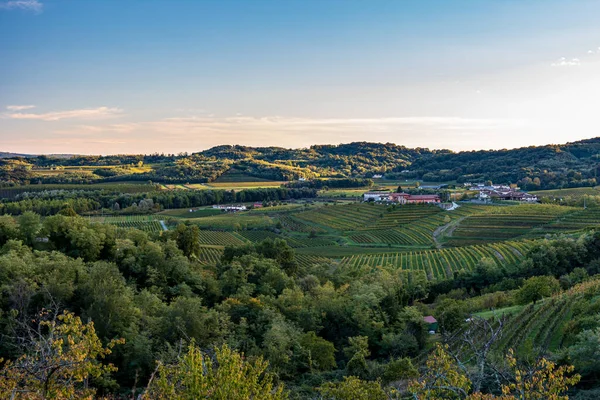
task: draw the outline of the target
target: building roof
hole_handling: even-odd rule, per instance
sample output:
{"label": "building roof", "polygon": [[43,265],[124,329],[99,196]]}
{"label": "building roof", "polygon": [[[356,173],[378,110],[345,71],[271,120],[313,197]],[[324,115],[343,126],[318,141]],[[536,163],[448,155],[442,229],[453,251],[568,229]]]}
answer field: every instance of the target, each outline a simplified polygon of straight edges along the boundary
{"label": "building roof", "polygon": [[424,317],[423,318],[424,322],[431,323],[429,324],[436,323],[437,323],[437,320],[432,316],[426,316]]}
{"label": "building roof", "polygon": [[437,195],[410,195],[409,199],[414,200],[428,200],[439,199],[439,196]]}

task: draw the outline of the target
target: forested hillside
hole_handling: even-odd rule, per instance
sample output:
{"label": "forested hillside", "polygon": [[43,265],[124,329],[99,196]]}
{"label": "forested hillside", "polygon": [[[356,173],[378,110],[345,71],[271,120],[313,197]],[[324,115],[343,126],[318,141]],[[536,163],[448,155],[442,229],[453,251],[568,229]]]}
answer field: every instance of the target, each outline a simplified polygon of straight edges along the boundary
{"label": "forested hillside", "polygon": [[369,178],[380,173],[388,179],[416,179],[431,182],[481,182],[489,180],[504,184],[515,183],[528,190],[564,188],[596,185],[597,171],[600,158],[600,139],[592,139],[561,145],[547,145],[508,150],[454,152],[447,150],[412,149],[389,143],[385,144],[361,142],[337,145],[316,145],[306,149],[289,149],[274,147],[219,146],[198,153],[173,155],[155,154],[151,155],[75,156],[70,158],[46,156],[27,158],[15,157],[0,160],[0,181],[5,183],[74,183],[108,181],[134,181],[147,180],[166,183],[207,183],[230,175],[245,176],[249,179],[266,179],[285,182],[305,178]]}

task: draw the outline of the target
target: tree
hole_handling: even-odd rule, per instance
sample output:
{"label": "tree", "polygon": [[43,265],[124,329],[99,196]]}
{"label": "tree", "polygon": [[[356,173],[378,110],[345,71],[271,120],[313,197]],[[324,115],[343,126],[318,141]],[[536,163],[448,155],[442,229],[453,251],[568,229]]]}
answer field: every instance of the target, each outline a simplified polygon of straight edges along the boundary
{"label": "tree", "polygon": [[349,359],[346,368],[348,374],[353,376],[366,377],[368,373],[368,368],[366,358],[370,355],[370,351],[368,347],[368,336],[357,336],[348,338],[349,346],[343,349],[345,354]]}
{"label": "tree", "polygon": [[230,349],[227,345],[215,349],[215,360],[203,353],[193,343],[188,346],[188,352],[174,364],[166,365],[159,363],[156,373],[156,378],[152,379],[141,398],[145,400],[193,400],[203,398],[218,400],[238,399],[243,400],[279,400],[288,398],[283,385],[275,385],[273,376],[266,371],[268,364],[260,357],[252,361],[246,361],[242,354]]}
{"label": "tree", "polygon": [[195,257],[199,256],[200,252],[200,230],[197,225],[193,225],[187,226],[183,224],[179,224],[177,227],[175,232],[177,245],[183,252],[187,257]]}
{"label": "tree", "polygon": [[325,371],[333,369],[336,367],[335,354],[335,347],[332,343],[322,338],[318,337],[314,331],[311,331],[301,336],[300,340],[300,344],[307,354],[309,361],[309,368],[317,370]]}
{"label": "tree", "polygon": [[459,366],[456,361],[448,352],[448,346],[437,343],[433,351],[427,359],[425,374],[416,380],[412,380],[409,385],[409,391],[413,394],[415,399],[428,399],[432,400],[443,399],[463,399],[467,397],[471,387],[471,383],[465,373],[464,369]]}
{"label": "tree", "polygon": [[568,400],[569,396],[563,394],[572,386],[578,383],[581,377],[577,374],[569,376],[574,370],[574,366],[570,365],[557,367],[556,363],[550,361],[545,358],[540,359],[534,366],[524,369],[518,367],[517,361],[511,348],[507,356],[507,360],[509,367],[513,370],[514,382],[502,387],[502,393],[506,396],[512,396],[516,399],[521,400]]}
{"label": "tree", "polygon": [[459,329],[463,325],[467,314],[464,302],[448,298],[443,300],[436,308],[436,314],[441,330],[446,333],[451,333]]}
{"label": "tree", "polygon": [[39,215],[35,213],[30,211],[25,211],[18,219],[20,233],[23,240],[27,245],[32,246],[41,227],[40,219]]}
{"label": "tree", "polygon": [[465,367],[449,354],[447,345],[436,344],[436,348],[427,358],[425,374],[409,383],[409,389],[415,400],[442,400],[452,399],[487,400],[568,400],[568,396],[564,395],[570,387],[578,383],[581,377],[577,374],[570,375],[574,369],[572,365],[558,366],[553,362],[542,358],[529,367],[523,368],[518,365],[512,349],[509,349],[506,359],[512,378],[508,378],[508,382],[501,386],[502,395],[498,396],[477,392],[469,394],[472,384],[465,372]]}
{"label": "tree", "polygon": [[19,230],[17,225],[13,217],[9,215],[2,215],[0,218],[0,246],[2,246],[10,240],[17,239],[19,236]]}
{"label": "tree", "polygon": [[0,397],[8,399],[57,399],[92,398],[95,391],[87,386],[89,378],[98,378],[117,370],[112,364],[103,365],[97,361],[111,354],[111,349],[117,344],[123,343],[123,339],[110,341],[104,347],[96,334],[93,323],[83,324],[80,318],[69,312],[65,312],[59,316],[48,319],[48,313],[41,313],[35,321],[37,325],[33,328],[27,327],[23,336],[24,346],[28,352],[14,361],[6,361],[0,373]]}
{"label": "tree", "polygon": [[586,375],[600,374],[600,328],[596,328],[583,331],[577,335],[576,342],[568,348],[568,354],[579,371]]}
{"label": "tree", "polygon": [[387,396],[385,392],[382,388],[380,382],[373,382],[365,381],[353,376],[348,377],[344,377],[343,381],[335,383],[331,382],[328,382],[318,388],[321,395],[324,400],[386,400]]}
{"label": "tree", "polygon": [[549,276],[538,276],[527,279],[517,293],[517,299],[522,304],[527,304],[531,302],[535,303],[539,300],[545,297],[548,297],[560,291],[560,284],[556,278]]}

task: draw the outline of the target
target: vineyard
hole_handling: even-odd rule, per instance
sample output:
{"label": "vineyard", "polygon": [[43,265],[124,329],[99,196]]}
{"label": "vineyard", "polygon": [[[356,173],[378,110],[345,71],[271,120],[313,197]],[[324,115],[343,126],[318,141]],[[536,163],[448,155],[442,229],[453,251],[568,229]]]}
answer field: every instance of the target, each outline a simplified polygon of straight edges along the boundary
{"label": "vineyard", "polygon": [[472,270],[482,258],[488,258],[492,260],[499,266],[515,262],[526,253],[532,242],[508,242],[483,245],[478,245],[437,250],[411,251],[406,252],[375,254],[361,254],[344,257],[340,264],[346,267],[361,270],[366,268],[389,267],[410,270],[421,270],[425,272],[429,279],[439,279],[452,278],[455,272],[463,270]]}
{"label": "vineyard", "polygon": [[156,215],[131,215],[127,216],[117,216],[95,217],[91,218],[91,221],[101,223],[109,224],[117,226],[119,228],[133,228],[148,232],[161,232],[164,230],[161,222],[161,217]]}
{"label": "vineyard", "polygon": [[223,253],[222,249],[211,247],[201,247],[200,252],[198,259],[202,264],[207,265],[214,265],[218,263]]}
{"label": "vineyard", "polygon": [[551,190],[545,190],[530,192],[532,194],[536,195],[541,198],[541,197],[545,197],[555,199],[563,199],[568,197],[575,198],[579,198],[585,196],[600,196],[600,191],[598,186],[596,187],[591,187],[571,188]]}
{"label": "vineyard", "polygon": [[192,223],[198,225],[201,229],[218,230],[239,231],[249,229],[258,229],[270,227],[273,223],[273,219],[265,215],[231,214],[227,214],[187,219]]}
{"label": "vineyard", "polygon": [[455,246],[514,239],[523,236],[534,234],[533,229],[542,227],[554,221],[560,217],[574,211],[572,208],[552,205],[520,205],[517,206],[490,207],[484,212],[466,217],[453,232],[447,243]]}
{"label": "vineyard", "polygon": [[600,226],[600,209],[586,209],[570,213],[557,219],[555,222],[544,226],[544,230],[550,233],[553,233],[559,231],[572,231],[596,226]]}
{"label": "vineyard", "polygon": [[326,232],[323,228],[316,226],[310,224],[292,216],[288,214],[282,214],[277,217],[279,221],[283,227],[291,231],[308,233],[314,231],[317,233],[321,233]]}
{"label": "vineyard", "polygon": [[356,229],[367,225],[376,219],[381,217],[385,211],[384,206],[379,206],[363,204],[354,205],[353,203],[348,205],[328,206],[322,207],[316,210],[301,212],[295,215],[297,218],[332,229],[344,231]]}
{"label": "vineyard", "polygon": [[243,239],[236,235],[230,232],[214,231],[200,230],[200,243],[204,245],[233,246],[237,246],[242,245],[246,243]]}
{"label": "vineyard", "polygon": [[[594,303],[598,301],[597,297],[600,293],[600,281],[592,280],[574,287],[566,292],[538,303],[526,306],[521,312],[514,315],[508,320],[505,330],[507,334],[497,343],[496,350],[504,353],[509,347],[517,351],[524,351],[526,347],[532,345],[543,351],[549,350],[554,351],[562,347],[565,343],[565,336],[564,327],[572,317],[577,301],[583,301],[585,293],[592,294]],[[585,304],[591,301],[586,299]]]}

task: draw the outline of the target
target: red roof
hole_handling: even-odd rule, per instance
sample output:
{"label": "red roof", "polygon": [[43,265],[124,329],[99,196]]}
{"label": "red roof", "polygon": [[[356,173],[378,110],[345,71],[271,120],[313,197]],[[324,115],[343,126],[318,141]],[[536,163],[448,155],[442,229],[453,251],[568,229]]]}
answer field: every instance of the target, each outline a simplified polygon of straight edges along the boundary
{"label": "red roof", "polygon": [[439,199],[439,196],[437,195],[412,195],[408,198],[411,200],[434,200]]}
{"label": "red roof", "polygon": [[426,322],[432,324],[432,323],[436,323],[438,321],[432,316],[426,316],[422,319]]}

